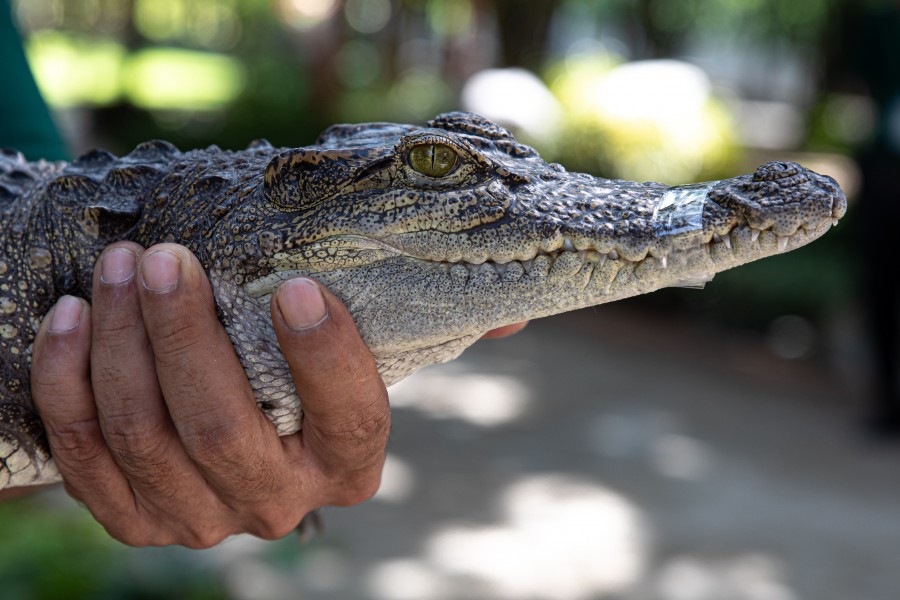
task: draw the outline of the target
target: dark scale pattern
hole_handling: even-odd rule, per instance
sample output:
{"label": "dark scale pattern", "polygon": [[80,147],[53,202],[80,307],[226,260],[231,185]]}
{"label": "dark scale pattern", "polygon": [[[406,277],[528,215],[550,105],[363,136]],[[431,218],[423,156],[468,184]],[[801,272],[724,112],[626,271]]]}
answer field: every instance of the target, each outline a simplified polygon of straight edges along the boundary
{"label": "dark scale pattern", "polygon": [[[312,275],[327,285],[348,305],[388,384],[426,365],[451,359],[490,328],[677,285],[703,283],[718,271],[805,244],[825,232],[845,210],[845,198],[833,181],[790,163],[772,163],[747,176],[690,188],[608,180],[565,171],[562,166],[544,162],[533,149],[517,142],[507,130],[474,114],[452,113],[438,116],[425,127],[384,123],[332,126],[309,148],[276,149],[262,140],[237,153],[216,148],[184,152],[165,142],[147,142],[121,158],[97,149],[69,163],[27,163],[19,154],[0,150],[0,210],[4,225],[0,242],[0,488],[55,480],[58,476],[30,398],[28,374],[34,331],[51,305],[64,292],[89,297],[92,267],[100,251],[113,240],[130,239],[147,246],[164,240],[182,243],[195,253],[210,275],[220,316],[246,370],[260,406],[283,435],[299,429],[301,406],[269,321],[268,301],[280,281],[300,275]],[[435,150],[454,159],[451,168],[437,173],[413,167],[410,155],[432,156]]]}

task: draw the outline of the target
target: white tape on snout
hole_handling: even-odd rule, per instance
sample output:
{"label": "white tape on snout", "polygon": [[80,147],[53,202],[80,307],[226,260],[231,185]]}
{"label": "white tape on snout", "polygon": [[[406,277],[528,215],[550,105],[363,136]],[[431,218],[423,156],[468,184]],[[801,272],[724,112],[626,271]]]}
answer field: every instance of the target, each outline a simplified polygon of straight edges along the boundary
{"label": "white tape on snout", "polygon": [[701,230],[703,226],[703,209],[709,190],[713,187],[713,183],[701,183],[670,188],[663,194],[654,210],[652,221],[656,237],[660,237]]}

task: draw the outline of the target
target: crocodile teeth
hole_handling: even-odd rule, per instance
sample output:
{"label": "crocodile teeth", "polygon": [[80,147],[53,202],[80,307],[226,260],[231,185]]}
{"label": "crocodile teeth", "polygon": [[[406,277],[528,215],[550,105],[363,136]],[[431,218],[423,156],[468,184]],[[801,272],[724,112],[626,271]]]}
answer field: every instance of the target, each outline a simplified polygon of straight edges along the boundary
{"label": "crocodile teeth", "polygon": [[835,228],[838,225],[839,221],[838,219],[833,219],[832,224]]}
{"label": "crocodile teeth", "polygon": [[667,268],[667,256],[664,256],[659,259],[661,264],[661,266],[663,269]]}
{"label": "crocodile teeth", "polygon": [[720,237],[718,233],[713,233],[712,237],[712,241],[715,243],[720,243],[722,242],[722,238]]}
{"label": "crocodile teeth", "polygon": [[573,243],[570,238],[566,237],[564,238],[563,249],[566,251],[572,252],[576,250],[576,249]]}
{"label": "crocodile teeth", "polygon": [[788,246],[789,237],[785,236],[778,236],[777,241],[778,252],[784,252]]}
{"label": "crocodile teeth", "polygon": [[751,228],[751,241],[753,242],[757,241],[761,232],[761,230],[753,228]]}
{"label": "crocodile teeth", "polygon": [[722,242],[730,251],[732,248],[732,243],[728,234],[727,234],[722,238]]}
{"label": "crocodile teeth", "polygon": [[527,274],[531,273],[533,266],[534,262],[533,258],[528,260],[522,261],[522,265],[524,270]]}
{"label": "crocodile teeth", "polygon": [[611,260],[619,260],[619,256],[616,250],[611,250],[608,254],[608,258]]}

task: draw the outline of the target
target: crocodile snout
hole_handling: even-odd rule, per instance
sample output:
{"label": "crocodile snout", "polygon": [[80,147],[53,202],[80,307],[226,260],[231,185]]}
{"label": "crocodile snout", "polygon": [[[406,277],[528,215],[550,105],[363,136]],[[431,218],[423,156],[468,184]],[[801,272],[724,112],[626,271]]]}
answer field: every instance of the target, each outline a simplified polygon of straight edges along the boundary
{"label": "crocodile snout", "polygon": [[737,224],[745,224],[762,231],[770,229],[778,236],[791,236],[800,228],[816,231],[831,225],[845,214],[847,203],[846,196],[833,178],[817,173],[793,162],[771,162],[760,167],[751,175],[723,181],[711,194],[711,199],[737,218]]}
{"label": "crocodile snout", "polygon": [[[768,163],[761,166],[753,173],[752,180],[753,184],[761,184],[761,188],[772,194],[780,193],[782,197],[794,200],[799,196],[804,196],[814,200],[818,199],[822,204],[830,204],[830,216],[832,220],[843,217],[847,207],[847,199],[839,184],[831,177],[817,173],[794,162],[777,161]],[[750,189],[755,189],[751,184]]]}

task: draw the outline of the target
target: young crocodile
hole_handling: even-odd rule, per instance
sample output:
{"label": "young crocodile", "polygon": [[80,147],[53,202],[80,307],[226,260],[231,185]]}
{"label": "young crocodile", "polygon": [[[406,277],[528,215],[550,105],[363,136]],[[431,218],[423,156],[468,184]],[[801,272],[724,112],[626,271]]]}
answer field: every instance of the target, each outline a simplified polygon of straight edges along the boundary
{"label": "young crocodile", "polygon": [[210,148],[182,153],[166,142],[146,142],[121,159],[97,149],[69,163],[27,162],[18,153],[0,153],[0,207],[3,219],[0,284],[0,488],[35,484],[59,479],[28,390],[31,344],[40,320],[62,294],[90,297],[92,267],[101,250],[114,240],[129,239],[145,245],[174,240],[192,249],[209,273],[221,317],[255,391],[259,405],[284,436],[300,429],[300,404],[269,320],[269,297],[281,281],[303,274],[315,276],[347,304],[388,385],[427,365],[451,359],[491,328],[674,286],[704,282],[721,270],[804,245],[823,234],[844,214],[847,201],[836,182],[793,163],[770,163],[748,176],[682,187],[608,180],[565,171],[559,164],[549,164],[501,127],[474,114],[452,113],[438,116],[425,127],[383,123],[331,126],[312,147],[280,150],[260,141],[237,153]]}

